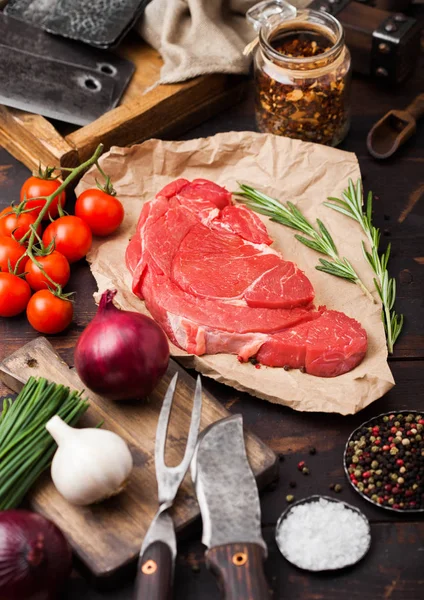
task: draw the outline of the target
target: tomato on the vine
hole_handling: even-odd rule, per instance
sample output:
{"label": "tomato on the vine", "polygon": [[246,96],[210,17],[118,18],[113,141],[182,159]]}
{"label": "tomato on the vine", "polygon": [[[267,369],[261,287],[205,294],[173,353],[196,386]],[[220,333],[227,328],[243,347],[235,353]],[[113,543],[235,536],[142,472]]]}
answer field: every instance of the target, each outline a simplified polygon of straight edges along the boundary
{"label": "tomato on the vine", "polygon": [[68,215],[60,218],[48,225],[43,235],[42,239],[43,243],[46,247],[54,240],[55,249],[66,257],[69,263],[76,262],[85,256],[91,247],[92,241],[92,234],[88,225],[79,217]]}
{"label": "tomato on the vine", "polygon": [[40,290],[35,293],[28,302],[27,309],[27,317],[29,322],[34,329],[45,334],[53,334],[60,333],[70,325],[73,317],[73,305],[71,301],[57,296],[49,290]]}
{"label": "tomato on the vine", "polygon": [[[36,256],[37,263],[40,263],[45,272],[54,282],[62,287],[66,285],[70,277],[70,268],[68,260],[58,251],[54,251],[49,254],[42,256]],[[36,291],[49,288],[52,284],[45,276],[35,262],[29,258],[25,264],[24,270],[26,279],[32,289]]]}
{"label": "tomato on the vine", "polygon": [[89,226],[93,234],[99,236],[106,236],[114,232],[122,223],[124,216],[124,210],[120,201],[113,195],[107,193],[100,189],[93,188],[86,190],[80,194],[76,202],[75,209],[75,214],[86,222]]}
{"label": "tomato on the vine", "polygon": [[[37,218],[36,214],[32,211],[29,212],[23,211],[18,207],[9,206],[0,212],[0,236],[6,236],[13,237],[19,241],[30,229],[31,225],[33,225]],[[37,233],[41,234],[41,224],[37,228]]]}
{"label": "tomato on the vine", "polygon": [[15,316],[24,311],[27,306],[31,296],[31,291],[27,282],[22,278],[8,272],[0,272],[0,317],[10,317]]}
{"label": "tomato on the vine", "polygon": [[[25,247],[11,237],[1,236],[0,239],[0,270],[3,272],[9,272],[9,262],[12,270],[15,269],[16,264],[21,257],[25,254]],[[25,260],[22,260],[19,265],[18,272],[23,274]]]}
{"label": "tomato on the vine", "polygon": [[[31,212],[37,217],[47,201],[43,199],[36,199],[41,196],[49,196],[57,190],[61,184],[61,182],[54,178],[50,178],[48,170],[46,172],[42,178],[34,175],[28,178],[24,183],[21,189],[20,196],[21,202],[27,200],[25,207],[27,209],[33,209]],[[62,207],[65,205],[66,198],[64,190],[52,202],[47,213],[43,219],[49,220],[49,213],[53,219],[58,215],[58,208],[59,200]]]}

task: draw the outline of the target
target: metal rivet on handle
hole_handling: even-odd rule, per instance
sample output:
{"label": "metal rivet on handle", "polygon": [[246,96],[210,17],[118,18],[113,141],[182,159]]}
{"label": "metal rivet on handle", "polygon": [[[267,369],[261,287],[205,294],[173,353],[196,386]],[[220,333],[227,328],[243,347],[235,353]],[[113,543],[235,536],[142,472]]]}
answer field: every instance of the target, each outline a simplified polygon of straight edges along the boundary
{"label": "metal rivet on handle", "polygon": [[246,563],[248,558],[246,553],[244,552],[239,552],[235,554],[234,554],[232,558],[232,561],[234,565],[238,566],[242,566]]}
{"label": "metal rivet on handle", "polygon": [[143,574],[150,575],[156,572],[157,568],[157,564],[154,560],[150,559],[149,560],[148,560],[142,565],[141,570]]}

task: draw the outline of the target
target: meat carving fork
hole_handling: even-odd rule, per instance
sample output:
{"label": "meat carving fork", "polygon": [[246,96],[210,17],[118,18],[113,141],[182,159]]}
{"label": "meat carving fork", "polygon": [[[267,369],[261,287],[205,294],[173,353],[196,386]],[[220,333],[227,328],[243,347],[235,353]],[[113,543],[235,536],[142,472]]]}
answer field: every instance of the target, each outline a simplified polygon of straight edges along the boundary
{"label": "meat carving fork", "polygon": [[178,378],[177,372],[172,379],[165,395],[158,422],[155,447],[155,463],[158,486],[158,494],[159,508],[150,526],[142,543],[136,579],[134,600],[170,600],[172,596],[173,577],[176,554],[176,537],[173,522],[168,510],[172,505],[178,490],[190,465],[196,446],[200,422],[202,402],[202,387],[200,375],[197,379],[194,397],[190,426],[185,453],[183,458],[179,465],[172,467],[165,466],[165,452],[167,433],[173,398]]}

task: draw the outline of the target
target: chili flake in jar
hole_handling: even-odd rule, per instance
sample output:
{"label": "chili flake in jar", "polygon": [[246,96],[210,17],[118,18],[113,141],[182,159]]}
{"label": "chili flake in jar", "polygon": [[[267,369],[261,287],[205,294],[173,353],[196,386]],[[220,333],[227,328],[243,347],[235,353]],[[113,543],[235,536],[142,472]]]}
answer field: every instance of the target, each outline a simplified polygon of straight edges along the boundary
{"label": "chili flake in jar", "polygon": [[255,59],[255,87],[257,124],[260,131],[335,146],[341,142],[347,133],[350,122],[350,54],[344,43],[342,26],[335,18],[328,14],[310,10],[299,10],[295,18],[281,22],[271,27],[262,27],[259,34],[259,46]]}

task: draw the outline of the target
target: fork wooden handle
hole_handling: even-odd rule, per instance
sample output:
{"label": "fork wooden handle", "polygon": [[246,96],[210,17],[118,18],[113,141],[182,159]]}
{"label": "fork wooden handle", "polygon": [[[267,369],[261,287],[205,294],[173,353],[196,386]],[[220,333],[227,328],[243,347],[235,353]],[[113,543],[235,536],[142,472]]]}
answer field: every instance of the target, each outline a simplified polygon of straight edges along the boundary
{"label": "fork wooden handle", "polygon": [[217,576],[224,595],[225,600],[270,600],[271,597],[269,587],[264,575],[263,564],[265,553],[261,546],[253,543],[235,543],[216,547],[207,551],[206,555],[207,565]]}
{"label": "fork wooden handle", "polygon": [[160,541],[156,541],[146,548],[139,561],[135,587],[134,600],[171,600],[172,596],[173,578],[173,562],[171,550],[167,544]]}

